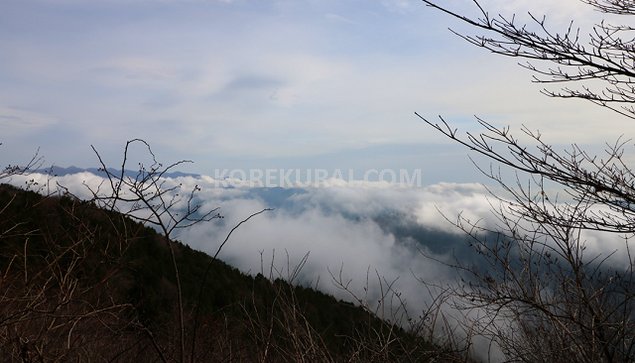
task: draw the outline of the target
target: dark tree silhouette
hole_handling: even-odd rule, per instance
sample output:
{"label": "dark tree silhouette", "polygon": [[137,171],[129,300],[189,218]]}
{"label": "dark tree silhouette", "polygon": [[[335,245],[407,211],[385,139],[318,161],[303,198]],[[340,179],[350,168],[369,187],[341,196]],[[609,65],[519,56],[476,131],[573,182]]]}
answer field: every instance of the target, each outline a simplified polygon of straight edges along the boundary
{"label": "dark tree silhouette", "polygon": [[[635,360],[635,261],[630,253],[629,244],[635,233],[635,174],[626,154],[632,146],[630,140],[623,138],[607,144],[603,155],[592,155],[576,144],[563,151],[543,141],[540,133],[525,127],[520,131],[532,141],[524,143],[514,136],[509,127],[497,127],[482,119],[476,119],[485,130],[478,134],[458,132],[442,117],[435,121],[416,113],[420,118],[442,134],[492,161],[489,167],[476,166],[500,186],[493,205],[497,223],[494,227],[460,217],[454,223],[467,233],[478,255],[484,257],[486,267],[474,267],[460,261],[452,264],[462,276],[456,287],[449,288],[456,307],[473,313],[465,324],[498,345],[507,359],[513,361],[555,361],[606,362]],[[635,42],[632,28],[624,16],[635,15],[635,1],[583,0],[603,14],[621,15],[625,23],[616,25],[603,20],[585,32],[572,22],[560,33],[550,27],[545,16],[530,15],[530,23],[519,23],[514,15],[491,15],[478,1],[472,1],[479,16],[473,18],[453,10],[439,2],[423,0],[425,4],[471,25],[480,33],[476,35],[456,34],[472,44],[497,54],[522,59],[521,65],[534,73],[533,81],[545,84],[544,94],[551,97],[584,99],[631,119],[635,118]],[[610,253],[589,252],[587,239],[590,233],[599,233],[606,242],[622,237],[623,245]],[[505,178],[501,168],[515,171],[515,179]]]}
{"label": "dark tree silhouette", "polygon": [[[165,236],[170,255],[177,288],[179,333],[179,362],[186,362],[185,337],[185,322],[183,298],[179,268],[176,259],[175,248],[172,242],[174,231],[192,226],[199,223],[221,218],[217,208],[205,212],[201,211],[202,206],[195,201],[195,194],[201,189],[196,185],[191,191],[183,191],[181,185],[167,186],[165,175],[181,164],[192,162],[187,160],[181,160],[166,166],[158,162],[153,151],[148,143],[141,139],[128,140],[125,146],[120,169],[115,171],[109,169],[96,148],[92,146],[101,166],[100,170],[106,174],[107,186],[101,185],[96,189],[86,185],[93,195],[92,201],[107,210],[116,211],[144,223],[155,227]],[[135,175],[127,175],[130,155],[130,146],[140,144],[146,151],[149,156],[149,166],[140,161]],[[177,207],[182,202],[186,205],[185,209]]]}

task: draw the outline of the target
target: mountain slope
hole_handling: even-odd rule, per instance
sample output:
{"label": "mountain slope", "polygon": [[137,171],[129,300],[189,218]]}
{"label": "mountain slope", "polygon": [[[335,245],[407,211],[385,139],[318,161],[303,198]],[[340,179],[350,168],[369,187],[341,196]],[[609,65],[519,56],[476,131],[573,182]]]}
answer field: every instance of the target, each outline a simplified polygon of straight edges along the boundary
{"label": "mountain slope", "polygon": [[440,349],[397,327],[382,321],[363,309],[308,288],[292,286],[279,279],[272,281],[261,276],[251,277],[207,255],[177,242],[170,242],[154,231],[120,214],[99,209],[90,203],[69,197],[45,196],[0,184],[0,295],[0,356],[6,361],[178,361],[179,333],[176,283],[167,245],[172,243],[176,251],[184,302],[187,357],[192,361],[230,361],[235,362],[268,361],[425,361],[432,358],[453,358]]}

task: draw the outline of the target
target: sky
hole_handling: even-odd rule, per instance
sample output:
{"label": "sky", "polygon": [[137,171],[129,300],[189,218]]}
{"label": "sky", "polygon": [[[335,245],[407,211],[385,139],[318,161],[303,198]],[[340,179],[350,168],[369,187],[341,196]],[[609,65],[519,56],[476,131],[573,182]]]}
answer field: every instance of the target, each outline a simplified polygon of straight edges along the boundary
{"label": "sky", "polygon": [[[425,184],[440,182],[471,182],[480,180],[464,149],[451,143],[415,117],[414,111],[432,119],[441,114],[460,130],[477,131],[474,114],[498,125],[518,129],[523,125],[542,131],[548,142],[597,145],[629,133],[632,126],[616,115],[580,101],[553,100],[539,94],[539,86],[530,83],[530,75],[516,64],[517,60],[497,57],[471,46],[450,32],[448,26],[465,33],[473,30],[417,1],[387,0],[3,0],[0,17],[0,160],[4,165],[24,162],[38,148],[48,165],[90,167],[97,165],[90,144],[96,147],[109,164],[118,165],[125,141],[142,137],[152,145],[160,161],[193,160],[183,171],[212,175],[217,169],[284,168],[398,169],[421,170]],[[492,13],[546,13],[556,29],[562,29],[573,16],[583,24],[599,16],[578,1],[513,1],[491,0],[482,2]],[[477,14],[471,0],[453,0],[446,3],[461,13]]]}
{"label": "sky", "polygon": [[[194,163],[179,165],[178,170],[202,175],[167,180],[188,190],[200,186],[197,201],[207,209],[218,207],[226,218],[183,231],[177,238],[201,250],[214,253],[229,230],[248,215],[263,208],[276,208],[240,227],[219,256],[244,271],[254,273],[271,264],[284,274],[287,253],[291,266],[310,253],[302,278],[339,297],[347,295],[333,285],[331,273],[339,271],[357,293],[376,294],[380,287],[368,274],[399,281],[394,285],[417,311],[429,301],[418,280],[422,275],[434,283],[449,283],[455,276],[421,256],[422,251],[444,261],[459,256],[469,258],[463,236],[449,223],[460,213],[489,227],[493,199],[481,183],[485,181],[468,158],[469,152],[438,134],[414,115],[414,111],[431,119],[441,115],[461,131],[479,132],[475,115],[496,125],[540,130],[544,140],[561,148],[576,142],[592,152],[622,135],[634,135],[635,124],[613,113],[578,100],[561,100],[544,97],[515,59],[498,57],[471,46],[447,29],[473,34],[464,24],[412,0],[0,0],[0,165],[24,163],[38,148],[45,165],[98,167],[93,144],[108,165],[118,167],[126,140],[140,137],[151,144],[158,160],[166,164],[187,158]],[[335,169],[354,172],[356,180],[367,171],[402,170],[422,176],[415,185],[393,185],[380,182],[327,179],[316,185],[293,185],[282,188],[266,188],[222,175],[237,170],[319,170],[332,177]],[[516,14],[522,21],[528,12],[548,15],[547,20],[556,29],[566,29],[571,19],[586,27],[601,16],[576,0],[485,0],[481,2],[491,13]],[[60,183],[81,197],[90,198],[86,185],[98,186],[103,179],[87,172],[53,178],[44,175],[16,176],[8,181],[21,186],[34,179],[42,189]],[[625,246],[619,236],[586,235],[589,253],[609,254]],[[478,15],[471,0],[450,0],[442,2],[462,13]],[[616,254],[614,266],[621,266],[623,254]],[[132,152],[148,157],[137,144]],[[363,291],[365,282],[374,285]]]}

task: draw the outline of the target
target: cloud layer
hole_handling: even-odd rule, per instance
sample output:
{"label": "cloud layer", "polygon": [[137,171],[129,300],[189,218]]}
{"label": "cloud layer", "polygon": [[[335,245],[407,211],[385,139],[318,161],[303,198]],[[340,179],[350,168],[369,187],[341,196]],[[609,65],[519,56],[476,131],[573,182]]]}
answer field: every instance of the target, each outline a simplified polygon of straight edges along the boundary
{"label": "cloud layer", "polygon": [[[441,183],[422,188],[374,182],[345,182],[290,188],[251,186],[242,181],[218,180],[206,176],[166,178],[165,187],[180,185],[184,191],[200,188],[195,200],[203,213],[219,207],[224,218],[196,225],[173,236],[197,249],[213,255],[230,230],[249,215],[265,208],[274,209],[252,219],[235,231],[219,255],[224,260],[246,272],[269,274],[275,270],[274,277],[286,277],[308,253],[308,260],[301,271],[298,282],[315,286],[342,298],[352,298],[334,283],[333,276],[348,283],[353,293],[373,301],[377,299],[384,282],[394,280],[394,287],[408,303],[415,315],[430,301],[418,279],[422,279],[439,284],[453,284],[456,277],[454,272],[424,255],[452,263],[457,258],[463,262],[476,261],[474,253],[468,245],[466,236],[450,223],[461,213],[464,218],[495,229],[497,221],[491,211],[493,200],[484,187],[478,184]],[[51,178],[42,174],[12,177],[10,182],[16,185],[29,185],[44,192],[51,192],[56,184],[63,185],[80,198],[90,198],[91,194],[86,186],[96,187],[102,184],[102,192],[107,193],[101,177],[85,172]],[[589,252],[607,254],[624,249],[623,240],[618,236],[590,233],[585,236]],[[184,209],[186,205],[184,200],[173,208]],[[619,253],[615,256],[620,262],[624,256]]]}

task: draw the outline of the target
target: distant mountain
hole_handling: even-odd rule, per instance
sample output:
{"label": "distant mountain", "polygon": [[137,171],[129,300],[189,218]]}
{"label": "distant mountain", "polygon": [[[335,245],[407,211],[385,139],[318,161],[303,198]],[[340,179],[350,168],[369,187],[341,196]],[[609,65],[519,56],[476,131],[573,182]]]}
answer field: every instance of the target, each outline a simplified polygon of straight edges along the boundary
{"label": "distant mountain", "polygon": [[[74,174],[84,172],[88,172],[100,176],[106,176],[106,173],[102,170],[98,168],[81,168],[73,166],[68,167],[52,166],[48,168],[42,168],[34,170],[34,172],[56,176],[62,176]],[[187,176],[194,177],[200,177],[200,174],[177,172],[179,171],[175,171],[164,174],[167,177],[175,178],[176,177],[183,177]],[[124,173],[124,175],[133,177],[137,175],[139,171],[127,170]],[[117,175],[122,171],[112,168],[108,168],[108,171],[113,174]]]}

